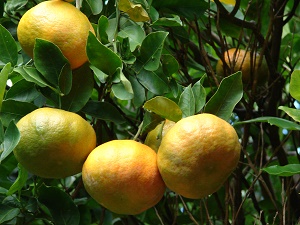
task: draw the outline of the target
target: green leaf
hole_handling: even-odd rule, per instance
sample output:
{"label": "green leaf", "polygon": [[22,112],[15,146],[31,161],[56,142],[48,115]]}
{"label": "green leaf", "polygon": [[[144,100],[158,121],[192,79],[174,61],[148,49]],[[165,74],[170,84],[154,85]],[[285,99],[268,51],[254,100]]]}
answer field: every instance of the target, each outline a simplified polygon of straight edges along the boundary
{"label": "green leaf", "polygon": [[192,89],[191,85],[187,86],[189,87],[184,88],[184,90],[180,96],[178,104],[182,112],[182,116],[183,118],[186,117],[191,116],[195,114],[195,97],[193,92]]}
{"label": "green leaf", "polygon": [[11,63],[12,66],[14,66],[17,64],[18,58],[18,51],[16,43],[9,31],[0,24],[0,47],[1,51],[0,58],[0,62],[5,63],[3,64]]}
{"label": "green leaf", "polygon": [[20,164],[18,164],[18,176],[14,183],[12,185],[9,189],[7,193],[5,194],[10,195],[11,195],[18,191],[20,191],[26,183],[28,177],[28,173],[26,169]]}
{"label": "green leaf", "polygon": [[207,103],[205,107],[204,112],[214,114],[223,119],[227,121],[230,117],[235,106],[241,99],[243,95],[242,75],[240,71],[236,73],[231,75],[223,79],[220,84],[217,91],[216,92]]}
{"label": "green leaf", "polygon": [[145,101],[146,98],[145,89],[138,81],[134,76],[129,76],[129,78],[128,78],[132,86],[134,94],[133,103],[136,107],[141,107]]}
{"label": "green leaf", "polygon": [[167,76],[171,76],[175,73],[178,72],[179,68],[179,64],[175,58],[175,57],[169,54],[163,54],[161,57],[163,71]]}
{"label": "green leaf", "polygon": [[143,69],[137,74],[137,78],[140,83],[147,89],[153,93],[157,95],[162,95],[168,92],[169,92],[170,89],[168,85],[166,79],[165,81],[165,76],[160,68],[156,71],[148,71]]}
{"label": "green leaf", "polygon": [[0,117],[2,121],[4,126],[7,127],[11,120],[15,120],[16,122],[24,116],[29,113],[36,109],[38,107],[31,103],[18,101],[9,99],[2,102],[2,109],[0,115]]}
{"label": "green leaf", "polygon": [[289,165],[282,166],[276,165],[264,168],[262,170],[266,172],[271,175],[282,176],[286,177],[288,176],[292,176],[296,174],[300,174],[300,164],[287,164]]}
{"label": "green leaf", "polygon": [[195,112],[197,113],[201,111],[204,106],[206,102],[206,91],[202,84],[201,85],[202,80],[203,79],[201,79],[193,85],[192,89],[195,99]]}
{"label": "green leaf", "polygon": [[0,224],[9,224],[4,222],[7,222],[17,217],[20,213],[20,209],[18,208],[13,208],[9,206],[1,204],[0,207]]}
{"label": "green leaf", "polygon": [[73,71],[72,87],[68,95],[61,96],[61,108],[72,112],[77,112],[82,109],[89,99],[91,97],[94,85],[94,78],[92,73],[88,65],[83,65],[83,66]]}
{"label": "green leaf", "polygon": [[107,102],[89,101],[82,109],[81,111],[84,113],[96,118],[103,120],[112,122],[117,124],[121,124],[125,122],[124,118],[122,116],[116,107],[115,107],[111,104]]}
{"label": "green leaf", "polygon": [[126,90],[126,88],[123,83],[119,82],[121,83],[113,84],[112,87],[112,91],[113,93],[116,97],[117,98],[121,100],[129,100],[133,98],[133,93],[128,92],[128,90]]}
{"label": "green leaf", "polygon": [[3,101],[6,88],[6,85],[9,73],[11,72],[11,64],[9,63],[7,64],[6,64],[3,68],[0,73],[0,110],[1,112],[2,102]]}
{"label": "green leaf", "polygon": [[13,120],[9,123],[9,124],[4,134],[4,140],[2,144],[3,150],[3,151],[0,157],[0,164],[6,157],[10,155],[13,150],[17,145],[20,139],[20,134],[18,129]]}
{"label": "green leaf", "polygon": [[280,106],[278,109],[282,110],[295,120],[295,121],[300,122],[300,110],[298,109],[291,108],[283,106]]}
{"label": "green leaf", "polygon": [[20,74],[26,81],[35,83],[36,84],[41,87],[44,87],[49,86],[49,85],[41,73],[34,67],[25,66],[23,67],[18,67],[14,69],[14,71]]}
{"label": "green leaf", "polygon": [[54,224],[59,225],[78,225],[80,220],[80,217],[78,209],[75,204],[74,202],[69,195],[60,189],[56,187],[47,187],[44,185],[39,188],[39,196],[38,198],[39,202],[46,206],[49,210],[53,219]]}
{"label": "green leaf", "polygon": [[88,58],[91,64],[99,69],[104,73],[111,76],[115,73],[118,68],[122,68],[122,61],[120,57],[110,49],[105,46],[100,42],[99,42],[95,36],[95,35],[90,32],[89,35],[87,43],[87,52]]}
{"label": "green leaf", "polygon": [[300,125],[294,122],[280,118],[276,117],[259,117],[257,118],[240,122],[235,123],[234,125],[249,123],[266,122],[270,124],[270,125],[274,125],[284,129],[291,130],[300,130]]}
{"label": "green leaf", "polygon": [[147,133],[155,128],[160,122],[164,120],[162,117],[154,113],[147,111],[145,111],[145,112],[142,125],[142,129],[141,133],[143,134],[147,134]]}
{"label": "green leaf", "polygon": [[137,63],[135,67],[135,71],[139,72],[143,69],[150,71],[156,71],[159,67],[160,60],[164,42],[168,34],[167,32],[159,31],[155,32],[153,32],[147,35],[145,39],[143,41],[140,50],[140,54],[138,58],[137,59]]}
{"label": "green leaf", "polygon": [[98,21],[98,35],[100,40],[102,44],[107,44],[109,43],[108,36],[106,32],[106,31],[108,27],[108,18],[106,16],[102,15],[101,15]]}
{"label": "green leaf", "polygon": [[41,39],[36,39],[34,50],[34,63],[37,69],[44,77],[48,81],[60,92],[63,94],[68,94],[71,89],[72,81],[72,73],[70,64],[61,51],[58,46],[49,41]]}
{"label": "green leaf", "polygon": [[6,95],[6,99],[12,99],[17,101],[30,102],[31,102],[39,96],[40,94],[35,87],[35,84],[27,81],[24,79],[18,81],[7,91]]}
{"label": "green leaf", "polygon": [[103,8],[103,1],[97,1],[91,0],[87,0],[88,5],[89,5],[93,15],[97,15],[101,13]]}
{"label": "green leaf", "polygon": [[176,122],[182,119],[182,112],[179,106],[173,101],[165,97],[161,96],[157,96],[151,99],[146,102],[145,103],[143,107],[147,110],[160,116],[166,119]]}
{"label": "green leaf", "polygon": [[120,31],[117,36],[123,39],[128,38],[131,52],[133,52],[137,47],[142,45],[142,43],[146,36],[144,31],[141,26],[137,25],[130,25],[132,26],[127,26],[120,30]]}
{"label": "green leaf", "polygon": [[179,16],[176,15],[172,18],[162,17],[152,23],[152,26],[165,26],[169,27],[176,26],[182,26],[182,22]]}
{"label": "green leaf", "polygon": [[290,88],[289,86],[290,94],[291,96],[297,100],[300,101],[300,90],[299,92],[300,88],[300,70],[295,70],[291,75]]}

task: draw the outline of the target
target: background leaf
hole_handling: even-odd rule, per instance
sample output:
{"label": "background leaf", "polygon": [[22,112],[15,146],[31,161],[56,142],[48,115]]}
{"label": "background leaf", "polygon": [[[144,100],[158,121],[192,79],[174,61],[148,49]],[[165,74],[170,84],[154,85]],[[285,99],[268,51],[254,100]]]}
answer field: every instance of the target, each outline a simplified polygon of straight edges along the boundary
{"label": "background leaf", "polygon": [[287,164],[289,165],[282,166],[276,165],[264,168],[262,170],[266,172],[271,175],[280,176],[292,176],[296,174],[300,174],[300,164]]}
{"label": "background leaf", "polygon": [[3,101],[6,88],[7,81],[8,77],[9,72],[10,74],[11,68],[11,64],[9,63],[7,64],[3,67],[3,68],[0,73],[0,110],[1,112],[2,102]]}
{"label": "background leaf", "polygon": [[18,176],[17,178],[10,188],[6,194],[9,195],[11,195],[18,191],[20,191],[26,183],[28,177],[28,173],[26,169],[20,164],[18,164]]}

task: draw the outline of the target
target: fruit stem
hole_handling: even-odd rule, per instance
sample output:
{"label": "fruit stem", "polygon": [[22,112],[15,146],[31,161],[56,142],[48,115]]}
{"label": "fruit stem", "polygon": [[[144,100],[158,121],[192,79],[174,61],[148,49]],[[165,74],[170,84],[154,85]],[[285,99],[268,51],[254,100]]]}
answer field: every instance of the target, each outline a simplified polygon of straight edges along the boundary
{"label": "fruit stem", "polygon": [[81,10],[80,9],[80,4],[81,6],[80,1],[82,0],[76,0],[75,4],[77,9]]}
{"label": "fruit stem", "polygon": [[133,139],[134,140],[136,141],[140,134],[142,130],[143,124],[143,123],[142,121],[138,128],[138,130]]}

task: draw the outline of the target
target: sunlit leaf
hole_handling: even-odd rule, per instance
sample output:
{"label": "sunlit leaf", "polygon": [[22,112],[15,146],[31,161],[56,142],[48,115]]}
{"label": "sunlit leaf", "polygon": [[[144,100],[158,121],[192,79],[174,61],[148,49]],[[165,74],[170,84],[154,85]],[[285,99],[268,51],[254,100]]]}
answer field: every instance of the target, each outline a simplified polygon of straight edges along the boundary
{"label": "sunlit leaf", "polygon": [[278,109],[282,110],[295,120],[295,121],[300,122],[300,110],[298,109],[291,108],[283,106],[280,106]]}
{"label": "sunlit leaf", "polygon": [[289,88],[291,96],[297,100],[300,101],[300,90],[299,92],[300,88],[300,70],[295,70],[291,75],[290,88]]}
{"label": "sunlit leaf", "polygon": [[179,106],[173,101],[165,97],[161,96],[157,96],[149,100],[145,103],[143,107],[147,110],[156,114],[166,119],[168,119],[175,122],[179,121],[182,117],[182,112]]}
{"label": "sunlit leaf", "polygon": [[296,174],[300,174],[300,164],[287,164],[289,165],[282,166],[276,165],[264,168],[262,170],[266,172],[271,175],[280,176],[285,176],[283,177],[292,176]]}
{"label": "sunlit leaf", "polygon": [[201,79],[192,86],[192,90],[195,98],[195,112],[197,113],[201,111],[204,106],[206,102],[206,91],[202,84],[201,85],[202,80],[203,79]]}
{"label": "sunlit leaf", "polygon": [[128,14],[131,19],[136,22],[142,22],[150,20],[148,14],[142,6],[141,4],[135,4],[133,3],[129,0],[120,0],[118,6],[119,10],[120,10]]}

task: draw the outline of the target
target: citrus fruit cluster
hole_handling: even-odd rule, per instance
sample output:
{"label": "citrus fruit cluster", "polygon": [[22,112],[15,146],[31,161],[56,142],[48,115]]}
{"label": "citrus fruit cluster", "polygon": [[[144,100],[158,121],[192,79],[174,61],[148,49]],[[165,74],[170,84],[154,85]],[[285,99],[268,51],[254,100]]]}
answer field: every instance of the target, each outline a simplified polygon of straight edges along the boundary
{"label": "citrus fruit cluster", "polygon": [[269,76],[267,64],[265,58],[263,58],[260,64],[260,54],[256,53],[252,55],[250,51],[243,50],[243,49],[232,48],[223,53],[224,60],[229,69],[228,71],[223,63],[221,59],[218,60],[216,68],[216,73],[218,76],[225,77],[236,72],[241,71],[242,73],[242,78],[243,84],[247,85],[251,82],[256,82],[256,84],[260,86],[265,84]]}

